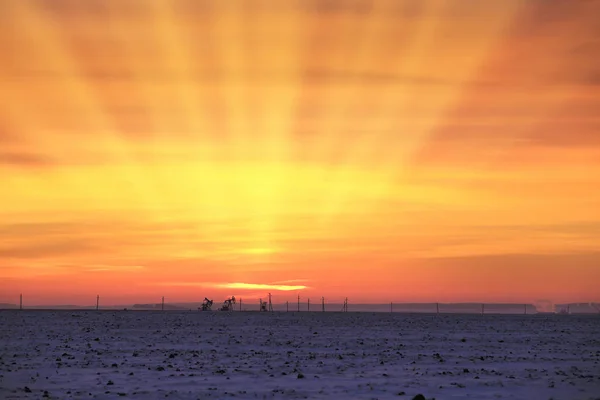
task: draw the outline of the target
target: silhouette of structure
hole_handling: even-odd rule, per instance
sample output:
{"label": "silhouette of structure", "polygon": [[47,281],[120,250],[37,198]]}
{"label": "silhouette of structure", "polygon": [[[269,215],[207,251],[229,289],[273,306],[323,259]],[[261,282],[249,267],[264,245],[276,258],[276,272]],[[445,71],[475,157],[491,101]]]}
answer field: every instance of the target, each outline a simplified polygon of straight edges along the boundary
{"label": "silhouette of structure", "polygon": [[211,311],[211,309],[213,304],[213,300],[211,300],[205,297],[200,309],[202,311]]}
{"label": "silhouette of structure", "polygon": [[235,296],[233,296],[230,298],[225,300],[220,310],[221,311],[233,311],[233,307],[235,304],[236,303]]}
{"label": "silhouette of structure", "polygon": [[348,310],[348,298],[345,298],[342,309],[342,312],[347,312]]}

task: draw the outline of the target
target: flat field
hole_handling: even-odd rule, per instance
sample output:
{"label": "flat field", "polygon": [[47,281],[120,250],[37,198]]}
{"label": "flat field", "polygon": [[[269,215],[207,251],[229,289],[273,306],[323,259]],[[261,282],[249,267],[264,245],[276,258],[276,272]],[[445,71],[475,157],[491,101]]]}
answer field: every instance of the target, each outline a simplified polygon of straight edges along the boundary
{"label": "flat field", "polygon": [[196,399],[212,398],[253,399],[351,399],[412,399],[417,393],[435,399],[600,399],[600,317],[569,315],[439,315],[376,313],[310,313],[102,311],[60,311],[0,310],[0,399],[42,398],[61,399],[77,398]]}

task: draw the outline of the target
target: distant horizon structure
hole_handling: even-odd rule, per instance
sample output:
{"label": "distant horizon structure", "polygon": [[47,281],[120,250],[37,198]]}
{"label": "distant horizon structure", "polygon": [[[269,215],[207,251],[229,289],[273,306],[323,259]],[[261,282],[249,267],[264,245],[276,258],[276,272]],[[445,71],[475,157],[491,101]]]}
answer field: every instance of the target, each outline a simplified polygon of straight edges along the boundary
{"label": "distant horizon structure", "polygon": [[209,299],[206,296],[199,310],[204,311],[211,311],[213,303],[213,300]]}
{"label": "distant horizon structure", "polygon": [[[539,311],[534,304],[517,302],[509,303],[486,303],[481,301],[449,303],[441,302],[417,303],[388,302],[376,303],[358,303],[353,306],[353,312],[377,312],[447,314],[463,313],[491,315],[502,314],[532,315],[541,313],[548,314],[549,312]],[[196,303],[179,303],[176,299],[171,299],[171,305],[167,304],[167,296],[161,296],[160,302],[151,302],[147,304],[138,304],[114,303],[111,299],[107,300],[105,310],[122,309],[127,309],[131,306],[135,309],[149,309],[168,311],[184,308],[188,305],[196,305]],[[578,314],[582,313],[593,314],[600,313],[600,302],[587,301],[576,303],[553,304],[555,314]],[[273,298],[273,293],[267,293],[271,295],[269,300],[262,298],[267,311],[277,312],[282,311],[295,312],[292,300],[281,299],[278,303]],[[96,303],[92,306],[88,304],[74,305],[67,304],[41,305],[29,303],[29,308],[52,309],[83,309],[100,310],[99,301],[101,296],[97,294]],[[338,297],[337,301],[342,300],[341,306],[332,296],[329,312],[349,312],[349,297]],[[312,304],[312,299],[307,295],[306,301],[308,312],[328,310],[323,295],[318,303]],[[3,306],[16,310],[25,310],[24,293],[20,293],[18,302],[14,301]],[[255,311],[252,305],[245,309],[241,299],[237,299],[240,311]],[[298,295],[300,299],[297,309],[302,312],[301,306],[302,298]],[[231,312],[236,308],[232,296],[231,306]],[[321,307],[317,307],[320,302]]]}
{"label": "distant horizon structure", "polygon": [[343,312],[348,312],[348,298],[346,297],[343,304],[342,311]]}
{"label": "distant horizon structure", "polygon": [[300,311],[300,295],[298,294],[297,310],[299,313]]}
{"label": "distant horizon structure", "polygon": [[259,312],[267,312],[267,301],[262,302],[262,298],[260,298],[259,301]]}
{"label": "distant horizon structure", "polygon": [[235,296],[231,296],[230,298],[226,299],[220,309],[220,311],[230,311],[228,312],[234,311],[234,306],[236,303],[236,301]]}

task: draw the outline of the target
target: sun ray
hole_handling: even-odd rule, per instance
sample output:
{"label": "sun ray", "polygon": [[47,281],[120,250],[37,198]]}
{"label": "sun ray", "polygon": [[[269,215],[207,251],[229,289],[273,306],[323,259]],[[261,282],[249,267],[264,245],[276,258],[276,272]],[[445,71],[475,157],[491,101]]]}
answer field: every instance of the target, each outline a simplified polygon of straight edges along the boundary
{"label": "sun ray", "polygon": [[[597,39],[597,2],[478,2],[355,0],[272,2],[174,1],[94,2],[6,0],[0,3],[0,264],[0,276],[15,282],[0,284],[0,302],[25,287],[49,298],[66,289],[85,292],[97,287],[109,294],[123,288],[144,296],[159,290],[194,301],[201,292],[243,291],[247,296],[276,286],[204,287],[200,283],[307,286],[316,291],[380,298],[399,291],[422,298],[434,268],[440,283],[455,271],[478,273],[477,262],[501,266],[512,251],[535,256],[513,256],[529,273],[545,265],[547,257],[570,252],[559,265],[597,265],[599,173]],[[530,283],[532,294],[560,292],[560,278]],[[572,284],[591,294],[582,270]],[[451,280],[456,299],[468,288]],[[190,285],[159,287],[163,281]]]}
{"label": "sun ray", "polygon": [[[81,78],[82,74],[79,68],[75,57],[64,44],[65,40],[61,30],[45,14],[40,4],[12,1],[10,4],[15,17],[22,22],[22,34],[33,39],[37,42],[36,50],[32,64],[44,66],[43,72],[65,74],[68,78],[61,80],[62,101],[69,105],[74,118],[84,122],[84,126],[88,127],[91,131],[78,133],[82,136],[93,135],[97,144],[114,150],[125,174],[129,175],[129,180],[138,193],[141,203],[152,204],[156,198],[144,185],[142,169],[135,162],[125,143],[118,136],[108,116],[104,113],[96,99],[92,88]],[[86,187],[87,179],[83,176],[71,175],[68,185],[75,187]]]}

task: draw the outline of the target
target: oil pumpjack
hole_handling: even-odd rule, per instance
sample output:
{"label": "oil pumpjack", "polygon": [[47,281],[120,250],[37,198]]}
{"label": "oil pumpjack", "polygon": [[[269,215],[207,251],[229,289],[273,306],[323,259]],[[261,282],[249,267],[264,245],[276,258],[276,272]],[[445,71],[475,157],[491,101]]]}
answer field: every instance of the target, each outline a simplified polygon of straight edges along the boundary
{"label": "oil pumpjack", "polygon": [[205,297],[205,298],[200,309],[202,311],[211,311],[212,306],[213,304],[213,300],[211,300]]}
{"label": "oil pumpjack", "polygon": [[232,296],[232,297],[225,300],[220,310],[221,311],[233,311],[236,301],[235,296]]}

